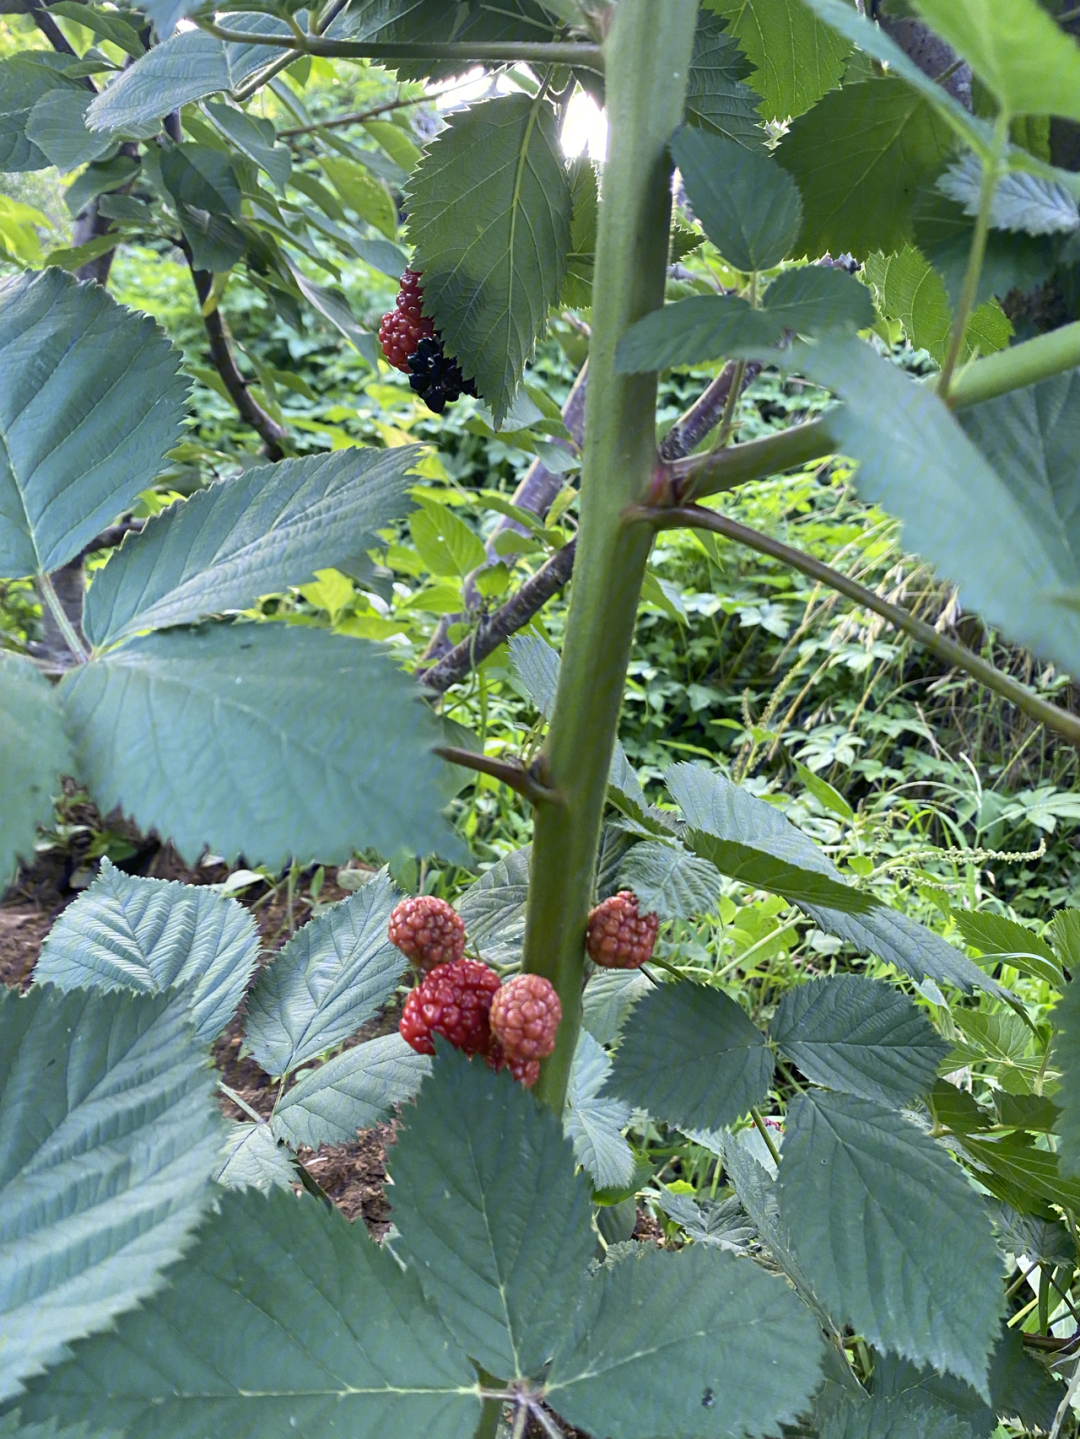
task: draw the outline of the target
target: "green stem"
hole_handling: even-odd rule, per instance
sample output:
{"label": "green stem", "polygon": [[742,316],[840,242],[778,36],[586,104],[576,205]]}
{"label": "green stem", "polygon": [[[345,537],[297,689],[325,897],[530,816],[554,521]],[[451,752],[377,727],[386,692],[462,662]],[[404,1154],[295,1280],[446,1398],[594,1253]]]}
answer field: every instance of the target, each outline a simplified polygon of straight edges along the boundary
{"label": "green stem", "polygon": [[80,663],[86,663],[90,658],[90,653],[74,627],[65,611],[48,574],[43,571],[37,575],[38,588],[67,646]]}
{"label": "green stem", "polygon": [[[836,444],[829,431],[827,418],[798,425],[767,437],[708,454],[675,461],[666,466],[673,492],[680,504],[710,494],[731,490],[745,483],[812,463],[835,453]],[[971,407],[1080,366],[1080,322],[1075,322],[978,360],[961,370],[951,387],[947,403],[954,409]]]}
{"label": "green stem", "polygon": [[[474,1433],[474,1439],[496,1439],[505,1399],[499,1397],[484,1397],[477,1427]],[[479,1376],[482,1386],[486,1389],[501,1389],[505,1387],[483,1370],[479,1370]]]}
{"label": "green stem", "polygon": [[463,64],[496,64],[533,63],[566,64],[600,70],[603,66],[602,47],[588,43],[558,42],[471,42],[426,43],[386,41],[375,43],[328,40],[312,35],[302,35],[303,44],[294,36],[237,31],[206,21],[195,21],[199,28],[225,43],[252,44],[295,50],[300,53],[333,58],[459,62]]}
{"label": "green stem", "polygon": [[960,357],[969,319],[973,311],[986,248],[993,199],[1009,135],[1009,114],[1003,109],[996,119],[991,157],[983,159],[982,179],[979,208],[970,248],[969,257],[959,304],[954,319],[949,348],[937,384],[937,392],[943,398],[948,396],[954,371]]}
{"label": "green stem", "polygon": [[779,1167],[781,1160],[779,1151],[760,1112],[755,1108],[751,1108],[751,1117],[775,1164]]}
{"label": "green stem", "polygon": [[689,526],[707,529],[781,562],[840,593],[861,607],[871,610],[949,664],[954,665],[1013,704],[1032,719],[1056,731],[1080,749],[1080,718],[1046,700],[965,646],[946,637],[924,621],[888,601],[850,577],[807,554],[707,508],[688,506],[674,509],[658,509],[646,512],[662,528]]}
{"label": "green stem", "polygon": [[615,371],[615,344],[630,324],[663,303],[671,202],[671,167],[666,144],[682,116],[698,0],[619,0],[605,47],[610,148],[604,170],[594,287],[580,521],[573,593],[555,708],[539,778],[563,796],[564,806],[544,805],[536,816],[523,968],[551,979],[564,1006],[556,1050],[543,1066],[536,1094],[560,1113],[580,1025],[585,926],[593,897],[595,865],[607,784],[641,586],[653,536],[649,526],[624,524],[622,511],[648,494],[657,464],[655,441],[656,375],[622,376]]}

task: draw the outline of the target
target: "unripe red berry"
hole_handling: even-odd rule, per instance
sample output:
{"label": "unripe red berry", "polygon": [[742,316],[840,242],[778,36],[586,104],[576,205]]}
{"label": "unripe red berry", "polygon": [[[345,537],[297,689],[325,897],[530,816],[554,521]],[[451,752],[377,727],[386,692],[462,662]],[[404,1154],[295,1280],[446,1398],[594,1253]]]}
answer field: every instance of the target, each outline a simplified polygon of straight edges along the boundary
{"label": "unripe red berry", "polygon": [[659,925],[658,916],[654,913],[639,916],[637,896],[629,891],[621,891],[598,904],[589,915],[586,939],[586,951],[595,963],[605,968],[630,969],[638,968],[652,957]]}
{"label": "unripe red berry", "polygon": [[389,939],[421,973],[427,973],[440,965],[462,960],[465,948],[465,923],[445,900],[430,895],[406,898],[394,908],[390,917],[388,932]]}
{"label": "unripe red berry", "polygon": [[489,1066],[497,1072],[504,1068],[508,1069],[515,1080],[527,1088],[532,1088],[538,1079],[540,1072],[540,1059],[509,1058],[498,1041],[493,1039],[486,1053],[486,1059]]}
{"label": "unripe red berry", "polygon": [[437,966],[414,988],[407,998],[399,1025],[400,1032],[408,1044],[419,1053],[434,1054],[432,1034],[438,1033],[459,1049],[470,1055],[487,1051],[490,1043],[489,1013],[492,1000],[499,988],[499,977],[485,964],[467,960]]}
{"label": "unripe red berry", "polygon": [[379,337],[383,352],[390,364],[407,374],[411,372],[407,358],[417,351],[421,339],[433,337],[435,332],[433,321],[422,316],[422,291],[419,283],[420,273],[407,269],[403,275],[394,310],[383,315],[379,331]]}
{"label": "unripe red berry", "polygon": [[557,992],[547,978],[534,974],[522,974],[504,983],[493,999],[489,1019],[492,1036],[501,1046],[508,1060],[539,1060],[551,1054],[555,1047],[557,1030],[562,1017],[561,1005]]}

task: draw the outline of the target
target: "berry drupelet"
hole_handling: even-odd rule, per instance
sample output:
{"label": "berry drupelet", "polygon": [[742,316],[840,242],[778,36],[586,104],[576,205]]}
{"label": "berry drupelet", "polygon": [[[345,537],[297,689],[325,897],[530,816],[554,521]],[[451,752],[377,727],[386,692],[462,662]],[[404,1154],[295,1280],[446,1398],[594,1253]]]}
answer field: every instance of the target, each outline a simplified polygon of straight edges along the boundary
{"label": "berry drupelet", "polygon": [[420,272],[405,270],[394,310],[383,315],[378,337],[389,364],[410,375],[410,385],[434,413],[441,414],[446,404],[465,394],[476,395],[472,381],[465,380],[457,363],[446,356],[442,340],[435,330],[432,320],[423,316]]}
{"label": "berry drupelet", "polygon": [[562,1017],[561,1004],[557,993],[548,979],[535,974],[523,974],[505,982],[493,999],[489,1019],[493,1040],[499,1043],[508,1060],[539,1060],[551,1054],[555,1047],[557,1031]]}
{"label": "berry drupelet", "polygon": [[638,968],[652,957],[660,921],[655,913],[639,915],[637,896],[630,891],[621,891],[594,907],[589,916],[586,937],[586,949],[591,959],[601,967],[621,969]]}

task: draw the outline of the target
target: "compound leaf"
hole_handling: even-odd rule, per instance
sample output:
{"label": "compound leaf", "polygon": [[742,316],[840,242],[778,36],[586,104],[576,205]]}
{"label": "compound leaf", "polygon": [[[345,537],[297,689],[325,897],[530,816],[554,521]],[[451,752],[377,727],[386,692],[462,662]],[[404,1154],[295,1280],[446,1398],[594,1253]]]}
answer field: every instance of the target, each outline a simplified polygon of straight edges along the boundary
{"label": "compound leaf", "polygon": [[800,0],[706,0],[709,9],[727,20],[732,34],[736,37],[754,67],[749,80],[762,97],[761,112],[768,119],[783,119],[798,116],[816,104],[827,92],[839,84],[852,45],[820,22]]}
{"label": "compound leaf", "polygon": [[624,1026],[606,1091],[676,1127],[717,1131],[727,1126],[765,1098],[773,1073],[773,1058],[762,1034],[736,1002],[720,991],[684,982],[654,988],[635,1006]]}
{"label": "compound leaf", "polygon": [[[575,1173],[571,1146],[555,1116],[505,1073],[495,1075],[480,1059],[472,1060],[440,1043],[431,1078],[425,1081],[392,1155],[393,1217],[402,1234],[402,1245],[425,1289],[464,1348],[483,1368],[508,1380],[537,1374],[549,1359],[578,1292],[595,1244],[590,1224],[589,1184]],[[447,1201],[452,1194],[454,1223],[446,1223]]]}
{"label": "compound leaf", "polygon": [[681,845],[648,840],[635,845],[624,859],[619,874],[619,887],[634,891],[644,912],[655,912],[663,919],[688,919],[713,913],[721,891],[721,877],[714,865],[687,852]]}
{"label": "compound leaf", "polygon": [[814,1082],[895,1107],[929,1091],[936,1079],[938,1067],[950,1048],[935,1033],[926,1018],[910,998],[886,984],[864,976],[840,975],[811,981],[788,991],[781,1001],[770,1027],[770,1038]]}
{"label": "compound leaf", "polygon": [[502,422],[551,306],[557,303],[566,272],[572,207],[569,179],[560,157],[554,112],[545,100],[516,93],[450,115],[448,129],[432,142],[409,180],[409,237],[416,248],[414,265],[424,273],[424,310],[433,318],[447,349],[493,410],[496,427]]}
{"label": "compound leaf", "polygon": [[798,248],[812,257],[849,252],[861,259],[878,248],[888,255],[911,238],[916,191],[940,172],[947,160],[954,139],[949,125],[929,102],[897,77],[880,77],[830,93],[808,114],[795,121],[776,154],[779,161],[795,179],[801,193],[805,217]]}
{"label": "compound leaf", "polygon": [[150,484],[180,432],[188,381],[179,371],[181,357],[151,320],[124,309],[101,286],[83,285],[55,268],[39,273],[28,272],[0,282],[0,524],[0,574],[13,578],[53,570],[70,560]]}
{"label": "compound leaf", "polygon": [[351,1035],[384,1004],[396,988],[406,964],[403,954],[387,938],[388,919],[398,896],[390,878],[384,871],[347,899],[327,909],[298,930],[267,967],[261,971],[247,1003],[246,1043],[260,1066],[274,1077],[284,1075]]}
{"label": "compound leaf", "polygon": [[839,1322],[849,1322],[873,1344],[956,1375],[988,1398],[988,1360],[1000,1332],[1001,1264],[983,1203],[953,1160],[931,1138],[879,1104],[850,1096],[814,1091],[797,1096],[789,1108],[780,1173],[780,1208],[795,1255],[809,1276],[817,1294]]}
{"label": "compound leaf", "polygon": [[802,1412],[821,1378],[822,1345],[814,1319],[785,1282],[717,1248],[695,1244],[673,1255],[639,1244],[634,1255],[603,1265],[590,1281],[576,1325],[556,1353],[545,1388],[553,1408],[575,1427],[619,1439],[661,1433],[687,1439],[716,1435],[751,1436],[779,1432],[780,1425]]}
{"label": "compound leaf", "polygon": [[52,796],[60,791],[60,775],[72,771],[70,748],[54,690],[29,660],[0,650],[0,885],[5,886],[14,874],[19,857],[33,861],[37,826],[51,820],[53,812]]}
{"label": "compound leaf", "polygon": [[623,1189],[632,1183],[637,1160],[621,1131],[629,1123],[630,1107],[618,1099],[599,1097],[612,1068],[611,1058],[591,1034],[584,1030],[579,1035],[568,1084],[563,1128],[573,1144],[575,1159],[585,1168],[597,1189]]}
{"label": "compound leaf", "polygon": [[53,1416],[66,1423],[90,1417],[96,1427],[122,1429],[129,1439],[192,1439],[205,1434],[233,1435],[240,1439],[316,1439],[337,1428],[359,1439],[471,1438],[481,1412],[474,1371],[442,1324],[426,1307],[415,1277],[369,1239],[363,1224],[350,1225],[340,1212],[275,1188],[267,1197],[253,1190],[227,1192],[194,1249],[169,1275],[170,1285],[107,1333],[78,1347],[75,1359],[34,1388],[21,1407],[30,1422]]}
{"label": "compound leaf", "polygon": [[366,552],[379,544],[376,532],[401,516],[407,506],[407,476],[419,456],[415,446],[383,450],[350,448],[254,468],[237,478],[209,486],[150,521],[141,535],[130,537],[94,579],[85,605],[84,630],[94,646],[102,646],[144,630],[184,624],[252,603],[256,597],[309,581],[317,569],[337,568],[361,578],[373,571]]}
{"label": "compound leaf", "polygon": [[279,1100],[269,1121],[274,1135],[294,1146],[307,1146],[316,1150],[322,1143],[335,1144],[355,1141],[357,1131],[391,1119],[395,1106],[413,1097],[431,1068],[431,1058],[414,1052],[396,1031],[348,1048],[325,1063],[306,1072]]}
{"label": "compound leaf", "polygon": [[933,29],[957,51],[1007,110],[1013,114],[1054,115],[1080,121],[1080,48],[1034,0],[969,0],[959,7],[948,0],[916,0],[916,7]]}
{"label": "compound leaf", "polygon": [[728,138],[685,126],[676,133],[671,145],[672,155],[681,172],[693,212],[722,256],[739,271],[750,272],[772,268],[790,253],[798,237],[802,219],[802,205],[796,184],[769,154],[754,152]]}
{"label": "compound leaf", "polygon": [[210,1181],[222,1137],[222,1120],[210,1094],[213,1086],[203,1047],[196,1042],[183,999],[60,991],[35,985],[24,998],[10,989],[0,995],[0,1389],[0,1400],[19,1394],[23,1381],[66,1355],[70,1341],[105,1327],[117,1314],[135,1305],[160,1283],[160,1271],[180,1254],[210,1197]]}
{"label": "compound leaf", "polygon": [[686,817],[690,830],[685,840],[701,856],[709,860],[722,872],[754,886],[779,893],[794,901],[833,905],[851,913],[864,913],[876,907],[877,900],[846,885],[826,856],[776,809],[717,773],[689,763],[678,763],[665,772],[665,783]]}
{"label": "compound leaf", "polygon": [[785,271],[774,280],[764,297],[764,311],[786,329],[799,334],[816,336],[838,328],[860,330],[872,326],[874,319],[873,304],[867,287],[841,270],[817,266],[805,266]]}
{"label": "compound leaf", "polygon": [[258,958],[259,937],[251,914],[235,900],[221,897],[208,887],[126,875],[104,858],[96,881],[64,910],[45,940],[34,978],[66,990],[78,988],[110,990],[123,988],[156,995],[176,986],[185,986],[198,1038],[211,1042],[222,1032],[235,1013]]}
{"label": "compound leaf", "polygon": [[197,630],[176,630],[136,639],[67,675],[60,687],[70,731],[77,736],[76,767],[106,811],[120,803],[144,829],[155,828],[192,861],[208,843],[217,853],[279,868],[293,856],[341,864],[360,846],[390,853],[404,845],[417,854],[458,845],[440,815],[440,763],[431,751],[441,735],[436,721],[418,700],[415,683],[372,643],[338,637],[319,629],[264,625],[220,625]]}

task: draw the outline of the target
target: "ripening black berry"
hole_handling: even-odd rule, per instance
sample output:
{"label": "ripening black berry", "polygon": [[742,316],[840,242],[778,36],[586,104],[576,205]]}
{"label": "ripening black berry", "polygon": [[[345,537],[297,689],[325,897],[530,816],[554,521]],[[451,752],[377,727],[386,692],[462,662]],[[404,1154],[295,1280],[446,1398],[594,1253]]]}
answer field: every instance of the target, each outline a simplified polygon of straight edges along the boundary
{"label": "ripening black berry", "polygon": [[421,272],[406,270],[402,278],[395,309],[382,317],[379,334],[383,352],[390,364],[409,375],[411,387],[435,413],[441,414],[447,404],[463,394],[476,395],[472,381],[465,381],[457,362],[447,359],[441,338],[434,329],[433,321],[422,314],[422,288],[419,283]]}

